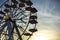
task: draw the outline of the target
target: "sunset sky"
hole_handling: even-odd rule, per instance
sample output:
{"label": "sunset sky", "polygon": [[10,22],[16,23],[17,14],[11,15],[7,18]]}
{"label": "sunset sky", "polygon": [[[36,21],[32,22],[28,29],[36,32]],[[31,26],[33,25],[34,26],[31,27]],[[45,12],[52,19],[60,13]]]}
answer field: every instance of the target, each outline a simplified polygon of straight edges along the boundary
{"label": "sunset sky", "polygon": [[[36,32],[34,36],[31,38],[34,40],[60,40],[60,0],[33,0],[31,1],[35,4],[33,6],[37,8],[38,12],[37,15],[38,13],[38,22],[37,26],[38,32]],[[45,37],[46,37],[46,38],[45,39]]]}
{"label": "sunset sky", "polygon": [[[35,33],[33,35],[30,40],[60,40],[60,0],[30,0],[33,2],[33,6],[38,10],[37,14],[38,18],[38,22],[37,27],[38,31]],[[0,4],[4,2],[4,0],[0,0]]]}

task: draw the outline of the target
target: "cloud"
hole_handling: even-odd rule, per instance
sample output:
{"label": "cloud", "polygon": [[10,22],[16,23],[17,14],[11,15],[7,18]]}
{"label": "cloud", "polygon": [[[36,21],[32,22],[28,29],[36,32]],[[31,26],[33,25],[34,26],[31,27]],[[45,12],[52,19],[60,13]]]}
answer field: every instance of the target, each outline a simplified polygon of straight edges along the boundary
{"label": "cloud", "polygon": [[50,13],[46,13],[48,12],[42,13],[44,12],[40,11],[38,13],[38,22],[37,26],[38,30],[51,30],[55,31],[55,33],[59,35],[60,31],[60,17],[58,16],[53,15]]}

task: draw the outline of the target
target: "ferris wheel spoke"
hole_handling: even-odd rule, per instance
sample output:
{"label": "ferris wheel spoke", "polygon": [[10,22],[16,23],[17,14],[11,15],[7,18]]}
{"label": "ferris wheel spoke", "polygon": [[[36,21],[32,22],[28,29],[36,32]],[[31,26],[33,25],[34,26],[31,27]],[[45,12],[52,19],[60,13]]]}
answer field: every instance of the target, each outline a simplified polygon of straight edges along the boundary
{"label": "ferris wheel spoke", "polygon": [[2,18],[4,19],[0,19],[0,24],[2,22],[6,22],[6,19]]}
{"label": "ferris wheel spoke", "polygon": [[22,16],[22,14],[25,18],[26,17],[30,15],[26,15],[21,12],[20,12],[16,15],[13,16],[16,17],[17,15],[18,18]]}
{"label": "ferris wheel spoke", "polygon": [[3,31],[7,24],[6,22],[2,27],[1,25],[0,33]]}
{"label": "ferris wheel spoke", "polygon": [[17,27],[16,23],[14,23],[15,28],[20,40],[22,40],[21,36]]}
{"label": "ferris wheel spoke", "polygon": [[25,30],[20,26],[17,27],[23,32]]}
{"label": "ferris wheel spoke", "polygon": [[[25,18],[23,19],[21,20],[28,20],[29,20],[29,18]],[[21,18],[19,19],[13,19],[16,20],[20,20],[22,19]]]}
{"label": "ferris wheel spoke", "polygon": [[[22,11],[22,9],[20,8],[19,7],[13,11],[11,12],[14,12],[13,15],[16,14],[16,13],[19,9],[21,9],[20,11]],[[15,12],[14,11],[15,11]]]}
{"label": "ferris wheel spoke", "polygon": [[[28,17],[30,15],[24,15],[19,19],[23,19]],[[20,16],[19,15],[19,17],[20,17]]]}
{"label": "ferris wheel spoke", "polygon": [[23,36],[21,35],[29,36],[28,40],[29,38],[31,38],[29,37],[33,35],[28,32],[24,30],[26,29],[22,28],[24,27],[18,26],[18,27],[23,33],[25,31],[25,33],[20,35]]}
{"label": "ferris wheel spoke", "polygon": [[[15,9],[14,11],[12,11],[13,15],[15,15],[18,9]],[[15,12],[14,11],[15,11]],[[14,12],[14,13],[13,12]]]}
{"label": "ferris wheel spoke", "polygon": [[24,15],[26,18],[27,16],[27,15],[23,13],[21,14]]}
{"label": "ferris wheel spoke", "polygon": [[22,20],[21,21],[26,24],[28,22],[26,22]]}
{"label": "ferris wheel spoke", "polygon": [[[19,8],[18,8],[16,9],[13,11],[11,11],[15,13],[13,13],[14,16],[19,9],[20,9],[21,13],[23,10]],[[22,10],[22,11],[21,12],[21,10]],[[15,11],[16,12],[14,12],[14,11]]]}
{"label": "ferris wheel spoke", "polygon": [[0,8],[7,2],[10,0],[6,0],[4,3],[3,2],[1,6],[0,4]]}
{"label": "ferris wheel spoke", "polygon": [[22,26],[18,26],[18,28],[20,28],[23,32],[24,30],[24,28]]}
{"label": "ferris wheel spoke", "polygon": [[4,21],[5,22],[0,22],[0,27],[3,25],[5,24],[2,24],[6,22]]}
{"label": "ferris wheel spoke", "polygon": [[19,13],[13,16],[14,17],[18,16],[23,12],[19,12]]}
{"label": "ferris wheel spoke", "polygon": [[19,9],[22,10],[22,15],[27,16],[25,13],[24,15],[25,11],[26,10]]}
{"label": "ferris wheel spoke", "polygon": [[0,11],[0,16],[6,16],[6,14],[2,11]]}
{"label": "ferris wheel spoke", "polygon": [[28,20],[28,17],[27,19],[28,15],[27,17],[20,15],[23,17],[19,18],[21,16],[17,16],[19,17],[14,19],[15,20]]}

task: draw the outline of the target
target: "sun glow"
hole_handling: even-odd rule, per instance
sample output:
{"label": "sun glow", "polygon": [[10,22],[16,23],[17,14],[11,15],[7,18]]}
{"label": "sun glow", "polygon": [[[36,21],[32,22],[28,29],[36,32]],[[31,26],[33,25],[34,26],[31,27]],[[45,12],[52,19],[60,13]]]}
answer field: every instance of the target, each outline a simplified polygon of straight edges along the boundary
{"label": "sun glow", "polygon": [[55,34],[50,30],[43,30],[39,32],[37,32],[33,35],[31,39],[34,40],[52,40],[56,37],[54,37]]}
{"label": "sun glow", "polygon": [[41,35],[40,40],[48,40],[47,37],[42,36]]}
{"label": "sun glow", "polygon": [[45,36],[41,36],[43,35],[39,36],[38,36],[31,40],[47,40],[49,39]]}
{"label": "sun glow", "polygon": [[31,39],[34,40],[48,40],[48,37],[44,35],[38,35],[36,36],[35,36]]}

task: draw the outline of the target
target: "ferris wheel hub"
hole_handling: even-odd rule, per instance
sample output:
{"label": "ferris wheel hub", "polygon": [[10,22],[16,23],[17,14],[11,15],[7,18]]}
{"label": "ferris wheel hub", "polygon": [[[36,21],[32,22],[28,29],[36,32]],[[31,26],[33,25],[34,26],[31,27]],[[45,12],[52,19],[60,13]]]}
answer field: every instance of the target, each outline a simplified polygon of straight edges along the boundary
{"label": "ferris wheel hub", "polygon": [[6,18],[6,20],[9,20],[10,18],[11,17],[7,15]]}

